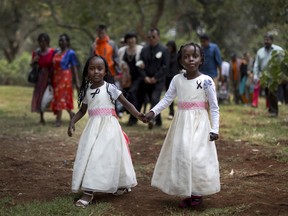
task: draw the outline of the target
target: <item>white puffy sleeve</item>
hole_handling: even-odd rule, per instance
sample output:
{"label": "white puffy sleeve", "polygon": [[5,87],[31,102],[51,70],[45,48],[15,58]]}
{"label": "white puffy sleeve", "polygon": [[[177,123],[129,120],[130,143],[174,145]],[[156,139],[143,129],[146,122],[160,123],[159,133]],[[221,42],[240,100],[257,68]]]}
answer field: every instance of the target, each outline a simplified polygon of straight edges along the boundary
{"label": "white puffy sleeve", "polygon": [[164,98],[159,101],[151,110],[152,111],[153,111],[155,115],[154,116],[158,115],[161,111],[168,107],[174,100],[177,94],[177,92],[175,84],[175,79],[173,78],[169,86],[169,88],[165,94]]}
{"label": "white puffy sleeve", "polygon": [[207,76],[207,77],[204,81],[204,87],[205,93],[207,97],[210,109],[211,128],[211,132],[216,133],[214,134],[219,134],[219,109],[216,91],[214,82],[211,78]]}
{"label": "white puffy sleeve", "polygon": [[114,84],[108,83],[107,82],[108,87],[107,87],[109,92],[111,93],[112,98],[114,101],[118,99],[118,98],[122,93]]}

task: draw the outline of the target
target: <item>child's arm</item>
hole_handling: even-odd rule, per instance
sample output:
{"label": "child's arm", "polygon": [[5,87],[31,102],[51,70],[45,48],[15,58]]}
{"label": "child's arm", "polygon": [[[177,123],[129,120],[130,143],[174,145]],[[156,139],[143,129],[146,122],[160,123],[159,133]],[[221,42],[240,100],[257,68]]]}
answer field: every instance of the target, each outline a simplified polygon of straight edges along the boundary
{"label": "child's arm", "polygon": [[210,110],[211,123],[212,127],[210,133],[210,141],[213,141],[218,139],[219,138],[218,133],[219,135],[219,108],[218,104],[216,91],[214,81],[210,78],[204,81],[205,84],[204,85],[205,92],[207,96],[209,104]]}
{"label": "child's arm", "polygon": [[87,104],[83,104],[82,102],[82,105],[80,109],[74,116],[71,120],[69,124],[67,132],[68,136],[70,136],[70,138],[75,130],[75,123],[79,121],[85,114],[87,111],[87,106],[88,108]]}
{"label": "child's arm", "polygon": [[144,121],[144,117],[145,117],[143,113],[141,113],[136,109],[134,105],[129,102],[123,95],[124,94],[120,94],[120,96],[118,98],[119,102],[121,102],[121,103],[126,109],[129,113],[130,113],[136,118],[142,121]]}

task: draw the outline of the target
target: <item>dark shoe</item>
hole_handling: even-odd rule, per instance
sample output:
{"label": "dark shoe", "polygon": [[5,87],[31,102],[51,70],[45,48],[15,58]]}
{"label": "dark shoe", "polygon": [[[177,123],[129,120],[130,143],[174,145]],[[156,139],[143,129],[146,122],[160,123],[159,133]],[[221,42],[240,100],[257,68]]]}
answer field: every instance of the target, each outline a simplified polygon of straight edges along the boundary
{"label": "dark shoe", "polygon": [[162,126],[162,122],[156,122],[156,124],[155,125],[159,127],[160,127]]}
{"label": "dark shoe", "polygon": [[271,118],[275,117],[278,117],[278,113],[273,112],[269,112],[268,117],[273,117]]}
{"label": "dark shoe", "polygon": [[155,124],[155,120],[152,120],[148,122],[148,128],[149,130],[153,129],[153,128]]}
{"label": "dark shoe", "polygon": [[46,125],[46,123],[44,119],[43,119],[39,121],[39,124],[44,125]]}
{"label": "dark shoe", "polygon": [[61,121],[56,121],[55,123],[55,127],[61,127],[62,123]]}
{"label": "dark shoe", "polygon": [[192,201],[191,202],[191,207],[194,207],[199,205],[202,204],[202,196],[191,196]]}
{"label": "dark shoe", "polygon": [[179,207],[182,208],[196,207],[200,205],[201,203],[202,205],[202,196],[192,196],[187,198],[186,198],[182,200],[179,204]]}

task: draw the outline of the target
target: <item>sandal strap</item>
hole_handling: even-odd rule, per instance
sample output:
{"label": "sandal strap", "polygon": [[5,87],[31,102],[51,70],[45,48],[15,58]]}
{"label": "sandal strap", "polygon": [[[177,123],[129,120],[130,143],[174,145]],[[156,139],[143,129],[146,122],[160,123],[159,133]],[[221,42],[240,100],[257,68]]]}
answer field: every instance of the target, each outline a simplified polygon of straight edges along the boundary
{"label": "sandal strap", "polygon": [[118,196],[120,195],[124,195],[122,194],[131,192],[131,188],[120,188],[115,192],[112,194]]}
{"label": "sandal strap", "polygon": [[91,202],[81,199],[80,199],[74,204],[77,206],[81,207],[85,207],[89,205],[90,203]]}
{"label": "sandal strap", "polygon": [[90,196],[93,196],[93,192],[88,192],[84,191],[83,194]]}

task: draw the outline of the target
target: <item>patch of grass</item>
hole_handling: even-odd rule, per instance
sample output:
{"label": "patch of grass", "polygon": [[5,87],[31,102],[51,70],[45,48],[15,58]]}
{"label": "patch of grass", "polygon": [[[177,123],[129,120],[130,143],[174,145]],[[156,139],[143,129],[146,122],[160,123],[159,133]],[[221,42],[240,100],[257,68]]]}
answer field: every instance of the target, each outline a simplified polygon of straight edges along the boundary
{"label": "patch of grass", "polygon": [[[248,141],[251,143],[255,143],[263,145],[274,146],[276,145],[278,140],[285,139],[286,141],[288,127],[286,122],[287,120],[288,111],[287,106],[284,105],[279,107],[279,118],[271,118],[267,116],[267,111],[264,104],[264,100],[265,99],[261,98],[259,108],[244,107],[240,105],[220,105],[220,136],[227,140],[237,140]],[[225,125],[222,129],[221,125]]]}
{"label": "patch of grass", "polygon": [[154,163],[152,164],[145,165],[137,164],[138,163],[134,164],[134,168],[136,173],[137,179],[140,179],[144,181],[150,181],[151,179],[152,173],[155,165]]}
{"label": "patch of grass", "polygon": [[238,215],[242,212],[248,209],[249,209],[249,205],[244,205],[233,206],[222,208],[215,208],[205,209],[205,211],[196,210],[192,210],[186,209],[182,211],[184,212],[179,212],[179,209],[175,207],[171,207],[172,205],[172,204],[168,206],[167,205],[166,212],[167,210],[167,215],[176,216],[182,216],[186,215],[195,216],[229,216]]}
{"label": "patch of grass", "polygon": [[111,215],[111,213],[114,215],[120,215],[118,214],[113,214],[114,208],[108,203],[100,203],[94,204],[84,209],[74,206],[71,201],[71,197],[65,198],[58,198],[52,201],[48,202],[41,202],[35,201],[31,203],[23,205],[18,205],[6,208],[2,205],[8,202],[6,201],[0,200],[0,215],[3,216],[28,216],[26,215],[33,216],[81,216],[104,215]]}
{"label": "patch of grass", "polygon": [[275,155],[277,160],[282,162],[287,163],[288,161],[288,147],[280,147],[282,148],[276,151],[276,155]]}

